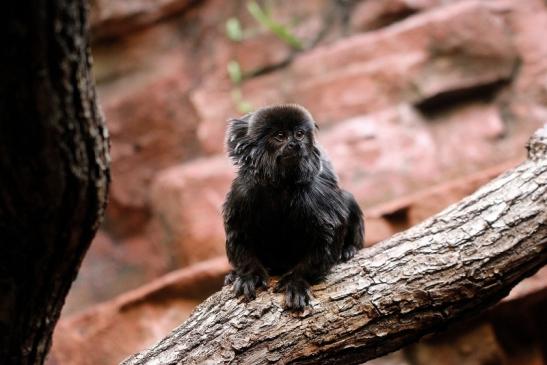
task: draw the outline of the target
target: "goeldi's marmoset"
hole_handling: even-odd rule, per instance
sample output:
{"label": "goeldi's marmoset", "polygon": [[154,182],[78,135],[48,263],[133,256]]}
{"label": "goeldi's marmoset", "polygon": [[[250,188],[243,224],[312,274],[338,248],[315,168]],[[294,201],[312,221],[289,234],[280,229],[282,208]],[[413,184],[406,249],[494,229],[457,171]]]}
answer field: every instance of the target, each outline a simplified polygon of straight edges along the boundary
{"label": "goeldi's marmoset", "polygon": [[232,284],[237,295],[241,295],[254,300],[257,288],[266,287],[269,275],[281,276],[275,289],[285,293],[284,306],[289,309],[299,311],[309,304],[310,294],[310,285],[321,280],[336,263],[350,259],[363,245],[364,225],[361,211],[352,194],[340,189],[333,167],[316,141],[316,125],[309,112],[301,106],[291,104],[264,107],[239,119],[231,119],[226,138],[228,152],[238,169],[238,173],[232,184],[223,207],[227,256],[234,270],[226,276],[225,284]]}

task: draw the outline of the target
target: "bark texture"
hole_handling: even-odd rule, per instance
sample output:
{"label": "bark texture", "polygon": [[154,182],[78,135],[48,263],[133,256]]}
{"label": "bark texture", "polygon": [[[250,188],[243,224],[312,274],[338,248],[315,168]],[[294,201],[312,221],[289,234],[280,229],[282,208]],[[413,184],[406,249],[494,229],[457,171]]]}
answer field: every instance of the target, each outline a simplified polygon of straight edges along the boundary
{"label": "bark texture", "polygon": [[478,313],[508,294],[512,287],[547,263],[547,126],[530,139],[528,160],[494,180],[470,196],[417,226],[361,252],[350,262],[337,266],[324,283],[314,286],[312,306],[299,316],[281,309],[281,296],[268,291],[260,293],[255,300],[248,303],[234,297],[230,288],[225,288],[209,298],[196,309],[188,320],[155,346],[126,360],[123,365],[152,364],[210,364],[233,363],[249,364],[290,363],[306,364],[319,363],[356,364],[386,354],[450,323]]}
{"label": "bark texture", "polygon": [[86,9],[84,2],[77,0],[38,0],[7,3],[0,15],[2,46],[2,65],[0,75],[0,364],[38,364],[43,363],[51,342],[51,335],[68,291],[75,277],[81,261],[101,221],[106,203],[109,177],[108,136],[100,113],[96,105],[93,79],[90,73],[90,55],[87,36]]}

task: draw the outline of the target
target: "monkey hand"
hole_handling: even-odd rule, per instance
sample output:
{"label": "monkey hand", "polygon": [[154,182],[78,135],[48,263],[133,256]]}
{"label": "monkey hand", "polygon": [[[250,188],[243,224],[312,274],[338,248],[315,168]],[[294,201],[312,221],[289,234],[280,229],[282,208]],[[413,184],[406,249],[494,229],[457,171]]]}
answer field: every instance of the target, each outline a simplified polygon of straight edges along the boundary
{"label": "monkey hand", "polygon": [[287,273],[281,277],[275,288],[275,292],[285,292],[284,305],[286,309],[297,311],[301,311],[308,305],[310,300],[309,283],[303,278],[292,273]]}
{"label": "monkey hand", "polygon": [[243,295],[247,300],[255,299],[256,295],[256,289],[267,286],[267,274],[262,270],[257,269],[249,272],[241,273],[236,272],[238,271],[233,271],[228,274],[225,279],[225,285],[233,284],[233,289],[236,295],[239,296]]}
{"label": "monkey hand", "polygon": [[359,249],[355,246],[347,246],[342,249],[341,258],[342,261],[345,262],[349,260],[355,256]]}

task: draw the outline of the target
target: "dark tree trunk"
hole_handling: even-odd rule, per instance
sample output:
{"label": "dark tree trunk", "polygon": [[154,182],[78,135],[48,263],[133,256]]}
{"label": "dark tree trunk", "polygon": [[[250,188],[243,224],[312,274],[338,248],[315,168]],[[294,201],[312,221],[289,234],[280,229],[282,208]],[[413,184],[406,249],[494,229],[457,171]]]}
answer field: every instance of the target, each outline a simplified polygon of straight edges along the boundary
{"label": "dark tree trunk", "polygon": [[109,175],[108,134],[96,104],[93,80],[90,71],[90,57],[87,34],[87,9],[82,0],[37,0],[7,2],[0,13],[2,44],[0,75],[0,364],[39,364],[43,363],[51,342],[51,335],[68,291],[75,277],[81,261],[101,221],[106,205]]}
{"label": "dark tree trunk", "polygon": [[202,303],[183,324],[155,346],[125,361],[123,365],[163,364],[268,364],[272,363],[325,364],[358,364],[395,350],[449,324],[480,312],[506,295],[512,287],[547,263],[547,127],[538,131],[530,141],[528,161],[501,176],[465,199],[419,225],[361,252],[349,262],[337,266],[324,282],[312,288],[315,297],[310,308],[299,316],[282,310],[280,296],[269,291],[258,294],[256,300],[246,303],[234,296],[230,288],[225,288]]}

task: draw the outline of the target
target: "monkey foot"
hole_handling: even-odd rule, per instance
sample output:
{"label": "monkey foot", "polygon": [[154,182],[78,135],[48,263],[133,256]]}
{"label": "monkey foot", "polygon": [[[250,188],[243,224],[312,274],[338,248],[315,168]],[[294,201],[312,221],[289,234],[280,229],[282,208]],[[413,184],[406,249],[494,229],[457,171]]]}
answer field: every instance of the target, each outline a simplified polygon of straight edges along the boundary
{"label": "monkey foot", "polygon": [[303,311],[306,306],[309,305],[310,297],[309,285],[306,280],[294,276],[289,274],[281,277],[274,290],[277,292],[285,292],[284,305],[286,309],[297,311]]}
{"label": "monkey foot", "polygon": [[262,287],[266,287],[267,283],[266,282],[267,278],[265,274],[261,273],[251,273],[239,274],[233,271],[226,276],[225,280],[225,284],[233,284],[233,288],[236,295],[239,296],[243,295],[247,300],[255,299],[256,295],[256,290]]}
{"label": "monkey foot", "polygon": [[231,285],[235,281],[236,275],[235,271],[232,270],[226,275],[224,281],[224,285]]}
{"label": "monkey foot", "polygon": [[347,261],[355,256],[359,249],[357,247],[353,246],[347,246],[342,248],[341,259],[343,262]]}

